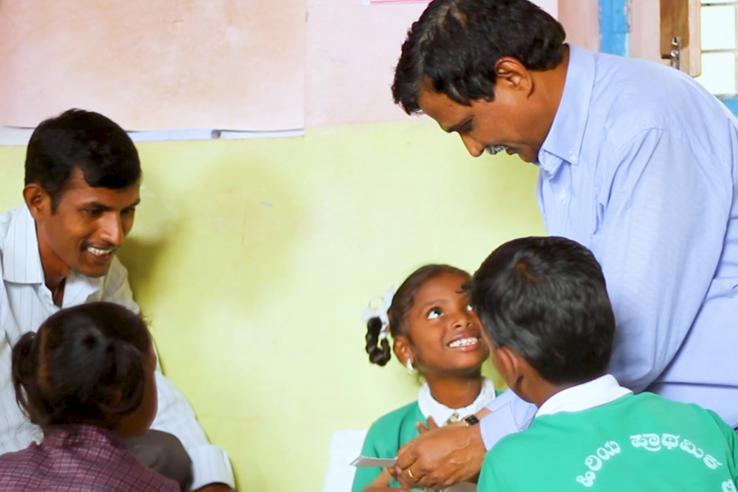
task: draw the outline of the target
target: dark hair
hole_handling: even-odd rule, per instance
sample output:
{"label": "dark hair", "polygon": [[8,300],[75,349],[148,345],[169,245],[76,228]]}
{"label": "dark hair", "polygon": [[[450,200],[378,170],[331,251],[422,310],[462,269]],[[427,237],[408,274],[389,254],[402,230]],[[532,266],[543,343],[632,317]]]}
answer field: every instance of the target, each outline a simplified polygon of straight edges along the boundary
{"label": "dark hair", "polygon": [[54,211],[74,169],[80,168],[88,185],[92,187],[101,187],[115,189],[125,188],[136,183],[141,178],[141,168],[137,151],[131,139],[121,127],[108,118],[98,113],[75,109],[71,109],[56,117],[45,120],[34,130],[27,147],[25,166],[25,184],[38,183],[51,197]]}
{"label": "dark hair", "polygon": [[27,414],[32,422],[43,427],[61,424],[91,424],[109,428],[140,405],[143,397],[149,356],[150,338],[146,325],[141,317],[119,305],[106,302],[95,302],[60,310],[45,321],[36,333],[30,332],[23,335],[12,350],[12,378],[18,404]]}
{"label": "dark hair", "polygon": [[396,68],[392,89],[394,101],[409,114],[419,112],[419,95],[424,83],[429,82],[434,91],[444,94],[459,104],[470,105],[472,101],[482,99],[490,101],[494,99],[495,67],[499,59],[506,56],[516,58],[529,70],[547,70],[555,67],[563,61],[565,32],[560,23],[537,6],[525,0],[434,0],[411,26]]}
{"label": "dark hair", "polygon": [[591,380],[605,373],[611,355],[615,326],[614,314],[608,297],[604,276],[598,262],[588,249],[574,241],[559,237],[527,237],[505,243],[490,254],[473,276],[471,292],[471,301],[491,339],[499,346],[512,348],[534,367],[545,380],[557,384],[566,383],[577,384]]}
{"label": "dark hair", "polygon": [[[391,304],[387,312],[389,323],[389,331],[393,338],[399,335],[408,335],[405,317],[408,312],[413,306],[416,293],[426,282],[443,274],[456,274],[467,278],[471,278],[469,273],[461,269],[446,264],[429,264],[420,267],[410,274],[400,286],[393,296]],[[376,316],[367,321],[367,332],[365,338],[366,343],[365,349],[369,356],[370,362],[383,366],[391,359],[391,353],[388,340],[384,339],[379,344],[379,334],[382,327],[382,321]]]}

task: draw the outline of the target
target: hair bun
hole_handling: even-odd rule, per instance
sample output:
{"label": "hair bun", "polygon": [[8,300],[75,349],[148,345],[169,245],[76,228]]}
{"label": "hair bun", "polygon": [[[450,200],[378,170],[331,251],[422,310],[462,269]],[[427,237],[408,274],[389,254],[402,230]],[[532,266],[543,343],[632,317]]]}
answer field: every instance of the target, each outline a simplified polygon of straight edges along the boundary
{"label": "hair bun", "polygon": [[371,363],[383,366],[390,360],[391,354],[388,341],[386,337],[379,338],[383,325],[382,320],[378,317],[371,317],[367,322],[367,332],[365,336],[366,343],[365,348]]}

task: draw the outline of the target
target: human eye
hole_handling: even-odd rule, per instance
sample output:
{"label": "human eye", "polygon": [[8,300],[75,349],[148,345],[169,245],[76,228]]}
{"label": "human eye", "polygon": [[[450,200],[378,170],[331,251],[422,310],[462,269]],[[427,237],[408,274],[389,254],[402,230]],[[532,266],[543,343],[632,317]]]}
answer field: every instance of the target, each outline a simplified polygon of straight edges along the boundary
{"label": "human eye", "polygon": [[134,215],[136,211],[136,207],[134,206],[131,207],[123,209],[121,213],[125,216],[129,216]]}
{"label": "human eye", "polygon": [[82,213],[87,216],[91,218],[96,218],[101,216],[103,211],[104,210],[100,207],[96,206],[89,206],[82,208]]}
{"label": "human eye", "polygon": [[466,311],[470,312],[474,312],[474,308],[471,304],[467,304],[466,307]]}
{"label": "human eye", "polygon": [[459,128],[459,134],[468,134],[472,132],[474,128],[473,119],[471,119],[467,121]]}
{"label": "human eye", "polygon": [[433,307],[428,311],[426,316],[428,320],[436,319],[442,316],[443,312],[440,308],[436,307]]}

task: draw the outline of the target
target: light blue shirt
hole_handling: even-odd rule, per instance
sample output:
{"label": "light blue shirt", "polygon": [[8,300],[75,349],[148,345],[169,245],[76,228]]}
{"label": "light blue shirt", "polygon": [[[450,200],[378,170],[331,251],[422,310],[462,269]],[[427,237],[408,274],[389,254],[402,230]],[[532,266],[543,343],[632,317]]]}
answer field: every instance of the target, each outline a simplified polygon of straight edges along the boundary
{"label": "light blue shirt", "polygon": [[[738,199],[738,128],[732,114],[721,103],[689,77],[673,69],[650,62],[594,53],[572,46],[563,97],[551,128],[539,154],[540,169],[537,194],[548,234],[571,238],[590,248],[602,265],[617,322],[615,345],[610,370],[621,384],[636,391],[647,389],[674,400],[696,403],[717,412],[733,427],[738,426]],[[488,448],[507,433],[526,428],[536,409],[512,397],[496,400],[490,408],[498,410],[482,421],[482,433]]]}

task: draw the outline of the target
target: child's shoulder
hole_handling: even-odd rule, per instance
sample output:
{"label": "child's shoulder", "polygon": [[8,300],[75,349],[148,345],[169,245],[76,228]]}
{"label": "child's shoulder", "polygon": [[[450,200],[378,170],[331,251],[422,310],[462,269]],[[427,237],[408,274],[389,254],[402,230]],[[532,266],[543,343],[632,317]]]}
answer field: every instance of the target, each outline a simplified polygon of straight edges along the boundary
{"label": "child's shoulder", "polygon": [[637,433],[637,429],[667,429],[671,432],[695,432],[705,435],[718,436],[717,431],[733,431],[718,415],[697,405],[672,401],[652,393],[645,392],[635,395],[627,395],[603,405],[579,412],[563,412],[534,419],[530,427],[524,431],[506,436],[488,453],[488,459],[512,459],[522,453],[533,453],[537,450],[553,447],[568,449],[587,444],[593,439],[599,439],[608,436]]}
{"label": "child's shoulder", "polygon": [[650,412],[658,416],[664,415],[665,412],[676,419],[692,418],[702,420],[709,420],[720,419],[715,413],[696,404],[673,401],[656,394],[648,392],[644,392],[632,396],[629,401],[636,411]]}
{"label": "child's shoulder", "polygon": [[716,427],[722,431],[727,429],[730,435],[734,435],[734,430],[715,412],[693,403],[676,402],[655,394],[647,392],[644,392],[632,397],[635,413],[647,413],[655,419],[662,421],[666,418],[671,423],[678,424],[683,427]]}
{"label": "child's shoulder", "polygon": [[368,430],[364,443],[362,453],[367,456],[388,457],[394,457],[401,446],[418,436],[417,423],[425,420],[416,401],[386,414],[374,422]]}

